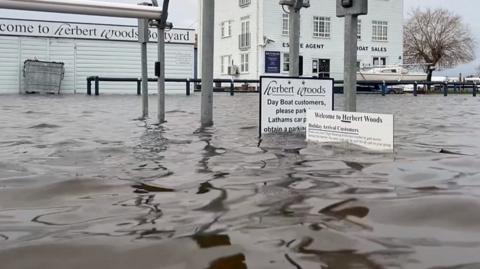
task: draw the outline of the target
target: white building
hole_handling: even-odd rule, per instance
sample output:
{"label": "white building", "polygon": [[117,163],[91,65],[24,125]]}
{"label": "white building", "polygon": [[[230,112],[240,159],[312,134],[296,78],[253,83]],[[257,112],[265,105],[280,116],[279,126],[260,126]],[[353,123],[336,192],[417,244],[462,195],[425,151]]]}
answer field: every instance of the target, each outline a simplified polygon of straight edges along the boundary
{"label": "white building", "polygon": [[[0,19],[0,93],[15,93],[22,92],[23,82],[23,62],[28,59],[37,59],[43,61],[65,62],[65,76],[60,90],[64,93],[86,93],[87,84],[85,79],[90,76],[95,76],[129,78],[137,78],[141,76],[140,59],[140,45],[137,40],[138,30],[136,25],[115,25],[109,24],[49,21],[18,19]],[[166,39],[166,78],[194,78],[194,55],[195,33],[193,29],[174,29],[165,33]],[[136,84],[129,82],[101,82],[101,93],[136,93]],[[149,77],[154,77],[154,63],[157,59],[157,29],[151,29],[150,36],[152,41],[148,45]],[[167,92],[185,92],[185,84],[167,83]],[[148,86],[152,93],[156,93],[156,84],[152,83]]]}
{"label": "white building", "polygon": [[[289,67],[288,46],[288,16],[282,9],[277,0],[224,0],[215,2],[215,65],[214,73],[216,78],[229,78],[229,66],[231,71],[239,70],[237,77],[243,79],[255,79],[262,75],[287,75]],[[344,18],[336,18],[336,0],[310,0],[311,8],[301,10],[301,31],[300,68],[303,72],[303,76],[326,76],[343,79]],[[365,16],[360,16],[358,42],[358,66],[386,65],[402,63],[403,50],[403,0],[369,0],[369,14]]]}

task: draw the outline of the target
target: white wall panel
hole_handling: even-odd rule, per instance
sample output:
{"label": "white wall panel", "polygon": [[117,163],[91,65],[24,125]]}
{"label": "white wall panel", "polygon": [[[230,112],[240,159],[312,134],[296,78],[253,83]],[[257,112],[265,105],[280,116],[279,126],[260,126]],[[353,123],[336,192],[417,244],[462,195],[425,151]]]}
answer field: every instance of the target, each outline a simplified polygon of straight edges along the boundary
{"label": "white wall panel", "polygon": [[74,93],[75,87],[75,44],[74,40],[49,39],[49,61],[62,62],[64,63],[65,72],[64,79],[61,85],[61,92],[66,93]]}
{"label": "white wall panel", "polygon": [[18,93],[19,91],[20,65],[20,58],[19,50],[20,39],[16,37],[10,37],[0,36],[0,93]]}
{"label": "white wall panel", "polygon": [[[141,76],[140,61],[140,44],[136,42],[56,38],[44,37],[18,37],[0,36],[0,93],[17,93],[22,91],[23,77],[22,71],[25,60],[34,60],[62,62],[65,64],[65,76],[60,90],[64,93],[75,93],[85,94],[87,87],[86,77],[93,76],[129,78],[137,78]],[[166,77],[171,78],[193,78],[194,66],[194,44],[174,44],[166,43]],[[133,82],[101,82],[100,89],[101,93],[115,93],[136,94],[137,83]],[[154,78],[154,63],[157,59],[157,43],[148,43],[149,78]],[[185,83],[167,83],[167,93],[185,93]],[[156,93],[158,89],[155,82],[149,84],[150,93]]]}
{"label": "white wall panel", "polygon": [[[24,62],[27,60],[32,60],[49,61],[49,44],[48,39],[40,38],[33,38],[25,37],[20,39],[20,60],[21,70],[23,70]],[[23,92],[24,80],[23,71],[20,71],[20,81],[19,86],[20,92]]]}

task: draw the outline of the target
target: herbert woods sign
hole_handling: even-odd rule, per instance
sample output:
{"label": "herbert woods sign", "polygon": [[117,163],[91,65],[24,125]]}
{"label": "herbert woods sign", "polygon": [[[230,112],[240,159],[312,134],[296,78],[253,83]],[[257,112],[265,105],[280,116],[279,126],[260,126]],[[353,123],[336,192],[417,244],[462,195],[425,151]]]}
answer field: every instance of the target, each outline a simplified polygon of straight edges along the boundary
{"label": "herbert woods sign", "polygon": [[394,146],[393,131],[394,133],[394,122],[393,115],[364,113],[333,111],[309,110],[307,113],[307,141],[323,143],[345,143],[357,145],[370,150],[378,151],[393,152]]}
{"label": "herbert woods sign", "polygon": [[260,135],[265,134],[300,133],[305,135],[306,129],[306,113],[308,109],[325,110],[330,111],[334,109],[333,90],[333,79],[301,78],[275,77],[261,77],[260,106]]}
{"label": "herbert woods sign", "polygon": [[[323,143],[344,143],[357,145],[367,149],[378,151],[388,151],[393,152],[394,144],[393,134],[394,128],[394,122],[393,115],[334,111],[333,79],[303,78],[295,78],[266,76],[260,78],[260,120],[259,135],[274,134],[306,134],[307,141]],[[272,52],[271,57],[278,56]]]}
{"label": "herbert woods sign", "polygon": [[[120,41],[138,41],[138,30],[137,26],[112,25],[61,22],[26,20],[0,19],[0,35],[20,36],[58,38],[86,39]],[[165,32],[165,41],[169,43],[178,43],[191,44],[195,43],[195,35],[194,30],[186,29],[173,29]],[[155,42],[158,40],[158,34],[156,28],[150,28],[150,41]]]}

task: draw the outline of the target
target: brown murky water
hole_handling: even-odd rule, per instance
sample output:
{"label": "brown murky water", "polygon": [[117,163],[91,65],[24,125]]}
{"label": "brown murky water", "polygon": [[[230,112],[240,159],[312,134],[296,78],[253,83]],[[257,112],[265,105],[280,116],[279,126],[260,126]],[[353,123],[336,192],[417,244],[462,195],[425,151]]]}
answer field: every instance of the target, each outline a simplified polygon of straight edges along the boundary
{"label": "brown murky water", "polygon": [[[215,127],[198,131],[200,97],[168,96],[168,123],[161,127],[134,119],[140,115],[140,98],[133,96],[102,96],[98,98],[79,96],[0,96],[0,268],[82,268],[251,269],[311,268],[358,269],[396,268],[461,269],[480,268],[480,161],[479,157],[480,113],[479,100],[468,96],[359,96],[359,110],[367,112],[394,113],[396,117],[396,153],[392,155],[366,153],[358,150],[308,144],[297,138],[269,138],[257,148],[258,98],[254,94],[234,96],[216,95]],[[342,108],[342,96],[337,96],[336,107]],[[154,108],[156,98],[151,96],[151,103]]]}

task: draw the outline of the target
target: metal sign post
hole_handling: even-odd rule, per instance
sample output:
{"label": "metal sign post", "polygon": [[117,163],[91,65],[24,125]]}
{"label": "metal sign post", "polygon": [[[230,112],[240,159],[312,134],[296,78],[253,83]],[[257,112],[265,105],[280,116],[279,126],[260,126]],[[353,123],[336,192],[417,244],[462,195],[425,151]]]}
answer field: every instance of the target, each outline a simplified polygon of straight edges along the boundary
{"label": "metal sign post", "polygon": [[[146,119],[149,113],[148,96],[148,72],[147,49],[147,44],[149,40],[149,23],[148,19],[138,19],[138,40],[141,45],[141,63],[142,85],[142,119]],[[149,5],[146,3],[141,3],[138,5]]]}
{"label": "metal sign post", "polygon": [[356,87],[357,81],[356,77],[357,67],[357,39],[358,15],[366,15],[368,12],[368,0],[337,0],[337,17],[345,17],[345,33],[344,62],[344,84],[345,106],[344,110],[354,112],[356,111]]}
{"label": "metal sign post", "polygon": [[204,127],[213,125],[213,68],[214,60],[213,62],[214,48],[214,31],[215,27],[214,16],[215,0],[203,0],[202,15],[202,79],[201,90],[202,94],[201,109],[201,125]]}
{"label": "metal sign post", "polygon": [[[159,70],[157,88],[158,86],[158,112],[157,116],[159,124],[166,122],[165,109],[165,32],[166,28],[171,29],[174,25],[167,23],[168,13],[169,0],[163,0],[163,12],[160,20],[157,20],[158,38],[158,56]],[[158,6],[157,0],[152,0],[153,6]]]}
{"label": "metal sign post", "polygon": [[309,0],[280,0],[279,4],[283,7],[288,6],[289,12],[289,72],[289,76],[294,77],[299,77],[299,61],[300,39],[300,20],[301,22],[300,12],[301,8],[305,7],[306,8],[310,7]]}

